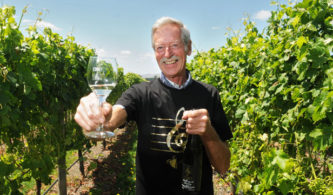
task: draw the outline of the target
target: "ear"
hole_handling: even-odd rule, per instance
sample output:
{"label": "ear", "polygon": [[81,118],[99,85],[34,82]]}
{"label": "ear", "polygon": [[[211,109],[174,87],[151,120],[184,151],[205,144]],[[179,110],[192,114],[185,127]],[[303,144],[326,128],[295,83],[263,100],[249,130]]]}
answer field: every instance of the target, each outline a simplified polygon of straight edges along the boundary
{"label": "ear", "polygon": [[190,56],[192,52],[192,42],[191,40],[188,44],[188,46],[187,55]]}

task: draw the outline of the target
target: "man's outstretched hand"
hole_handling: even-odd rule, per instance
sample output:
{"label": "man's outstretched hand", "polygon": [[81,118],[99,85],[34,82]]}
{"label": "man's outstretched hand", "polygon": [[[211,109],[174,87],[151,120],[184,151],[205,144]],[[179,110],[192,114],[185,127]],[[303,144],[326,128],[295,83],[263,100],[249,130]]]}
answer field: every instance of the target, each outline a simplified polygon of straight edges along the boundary
{"label": "man's outstretched hand", "polygon": [[112,112],[112,105],[106,102],[103,103],[101,107],[99,104],[99,101],[97,97],[94,93],[90,93],[89,95],[82,98],[81,97],[80,103],[77,108],[77,110],[74,118],[77,123],[86,131],[90,131],[94,130],[100,125],[105,123],[110,120],[110,119]]}

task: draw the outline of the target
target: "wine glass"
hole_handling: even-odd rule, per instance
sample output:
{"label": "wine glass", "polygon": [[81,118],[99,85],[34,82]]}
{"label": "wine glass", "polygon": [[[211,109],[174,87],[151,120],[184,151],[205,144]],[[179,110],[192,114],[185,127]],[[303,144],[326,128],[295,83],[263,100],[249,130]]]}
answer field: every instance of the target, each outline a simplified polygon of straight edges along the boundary
{"label": "wine glass", "polygon": [[[98,98],[100,107],[104,103],[111,92],[115,88],[117,81],[117,72],[118,66],[116,58],[101,58],[97,56],[91,56],[88,63],[87,74],[87,80],[90,87],[95,94]],[[113,132],[103,130],[103,125],[101,124],[95,131],[91,131],[85,134],[88,138],[96,140],[102,140],[114,136]]]}

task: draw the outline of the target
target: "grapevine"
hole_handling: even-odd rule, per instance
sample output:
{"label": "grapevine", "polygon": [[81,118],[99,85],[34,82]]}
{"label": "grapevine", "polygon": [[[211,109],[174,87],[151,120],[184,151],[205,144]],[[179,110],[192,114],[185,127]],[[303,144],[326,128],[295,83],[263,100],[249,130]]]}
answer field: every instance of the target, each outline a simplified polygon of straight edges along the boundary
{"label": "grapevine", "polygon": [[227,178],[237,189],[236,193],[257,194],[282,193],[310,193],[327,194],[332,193],[333,152],[333,87],[332,83],[333,63],[332,53],[333,41],[332,36],[333,32],[332,21],[333,10],[332,1],[322,0],[305,0],[291,7],[284,5],[278,5],[277,11],[273,11],[267,28],[261,33],[249,19],[244,20],[245,31],[243,35],[229,37],[225,46],[197,54],[188,66],[195,78],[214,85],[219,89],[222,102],[234,133],[234,138],[230,143],[232,155],[231,162],[231,172]]}

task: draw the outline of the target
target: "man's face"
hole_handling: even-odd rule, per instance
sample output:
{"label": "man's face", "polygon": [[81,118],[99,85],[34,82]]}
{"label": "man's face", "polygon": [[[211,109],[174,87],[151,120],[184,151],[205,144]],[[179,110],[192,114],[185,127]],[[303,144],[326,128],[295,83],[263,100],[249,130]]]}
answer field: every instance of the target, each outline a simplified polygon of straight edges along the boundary
{"label": "man's face", "polygon": [[[161,70],[167,78],[172,78],[185,75],[186,55],[191,53],[189,52],[185,53],[185,47],[181,39],[181,31],[177,25],[171,24],[166,24],[157,29],[154,34],[153,37],[155,45],[154,44],[155,52],[155,56]],[[190,45],[188,51],[190,51]]]}

